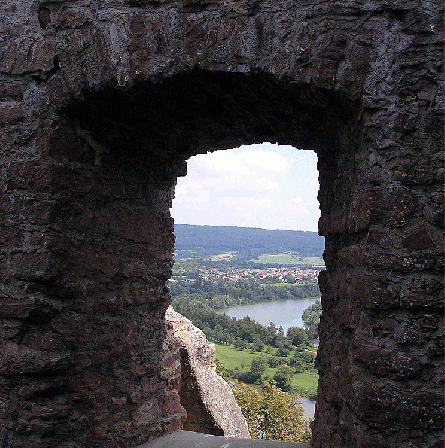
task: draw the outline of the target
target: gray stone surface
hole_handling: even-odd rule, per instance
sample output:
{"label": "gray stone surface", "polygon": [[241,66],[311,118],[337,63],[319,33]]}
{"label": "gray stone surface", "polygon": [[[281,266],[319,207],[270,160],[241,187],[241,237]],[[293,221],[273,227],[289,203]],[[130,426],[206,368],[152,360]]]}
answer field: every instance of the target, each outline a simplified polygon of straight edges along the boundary
{"label": "gray stone surface", "polygon": [[157,439],[140,446],[139,448],[310,448],[310,444],[273,441],[257,440],[253,439],[249,440],[241,440],[235,438],[196,433],[189,431],[178,431],[173,433],[165,435]]}

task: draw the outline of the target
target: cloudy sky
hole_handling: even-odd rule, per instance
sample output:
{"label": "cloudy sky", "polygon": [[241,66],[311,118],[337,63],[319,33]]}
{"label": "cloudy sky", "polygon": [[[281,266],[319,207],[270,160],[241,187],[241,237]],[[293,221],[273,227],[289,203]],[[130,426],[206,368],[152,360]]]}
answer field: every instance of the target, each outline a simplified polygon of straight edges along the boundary
{"label": "cloudy sky", "polygon": [[259,145],[243,146],[239,148],[192,157],[188,162],[188,175],[178,179],[172,213],[176,223],[185,224],[256,227],[268,229],[303,230],[317,231],[317,223],[320,215],[317,197],[318,188],[317,155],[312,151],[303,151],[287,146],[279,146],[275,144],[265,143]]}

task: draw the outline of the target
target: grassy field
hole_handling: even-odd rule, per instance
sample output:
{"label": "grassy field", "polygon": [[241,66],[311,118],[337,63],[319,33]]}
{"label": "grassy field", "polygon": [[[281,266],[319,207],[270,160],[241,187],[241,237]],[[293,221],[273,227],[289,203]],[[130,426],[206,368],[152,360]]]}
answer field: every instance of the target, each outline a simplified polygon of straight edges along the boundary
{"label": "grassy field", "polygon": [[215,356],[223,365],[226,369],[231,370],[235,369],[237,366],[241,371],[246,372],[249,370],[251,361],[255,357],[259,355],[258,353],[253,353],[248,350],[241,350],[236,348],[232,345],[228,346],[227,345],[215,344],[216,348]]}
{"label": "grassy field", "polygon": [[261,264],[270,265],[270,264],[281,265],[290,265],[294,266],[299,265],[306,265],[317,266],[324,265],[323,259],[319,257],[302,257],[297,254],[298,253],[290,252],[279,254],[264,254],[259,256],[258,258],[249,260],[249,261]]}
{"label": "grassy field", "polygon": [[291,382],[292,387],[299,396],[304,397],[308,397],[312,399],[316,396],[317,392],[318,378],[318,374],[315,372],[304,372],[302,373],[295,374]]}
{"label": "grassy field", "polygon": [[[223,365],[228,370],[234,370],[237,366],[240,372],[248,372],[249,370],[252,359],[261,355],[266,355],[266,353],[251,352],[249,349],[243,350],[235,348],[233,345],[227,346],[228,345],[215,344],[216,348],[215,356]],[[302,397],[306,397],[313,398],[317,393],[318,376],[316,372],[302,372],[294,375],[291,382],[291,385],[295,392]],[[268,380],[272,378],[276,372],[276,368],[268,367],[263,379]],[[272,355],[276,350],[272,349]],[[291,352],[289,356],[293,356]]]}
{"label": "grassy field", "polygon": [[209,258],[212,261],[229,261],[233,259],[236,256],[237,252],[233,251],[228,252],[214,255],[210,255]]}

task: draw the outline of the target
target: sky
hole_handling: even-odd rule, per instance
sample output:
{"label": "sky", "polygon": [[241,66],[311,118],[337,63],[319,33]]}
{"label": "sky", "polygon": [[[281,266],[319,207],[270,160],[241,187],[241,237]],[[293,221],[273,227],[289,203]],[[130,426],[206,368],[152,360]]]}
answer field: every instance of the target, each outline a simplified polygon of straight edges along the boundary
{"label": "sky", "polygon": [[318,187],[317,155],[312,151],[298,150],[290,146],[280,146],[276,144],[265,143],[194,156],[187,161],[188,174],[178,180],[171,212],[176,224],[254,227],[270,229],[317,231],[320,213],[317,197]]}

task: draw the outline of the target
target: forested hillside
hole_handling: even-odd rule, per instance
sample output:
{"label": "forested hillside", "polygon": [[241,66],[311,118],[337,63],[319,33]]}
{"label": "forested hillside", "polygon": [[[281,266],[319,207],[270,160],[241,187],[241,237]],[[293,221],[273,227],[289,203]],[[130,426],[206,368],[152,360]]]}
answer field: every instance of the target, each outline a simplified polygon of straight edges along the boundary
{"label": "forested hillside", "polygon": [[220,251],[234,251],[249,252],[252,256],[264,253],[271,254],[290,251],[299,253],[302,257],[315,256],[321,257],[324,249],[324,238],[314,232],[285,230],[268,230],[257,228],[218,226],[205,226],[181,224],[175,224],[176,241],[175,246],[177,251],[186,250],[205,251],[211,253],[216,253]]}

